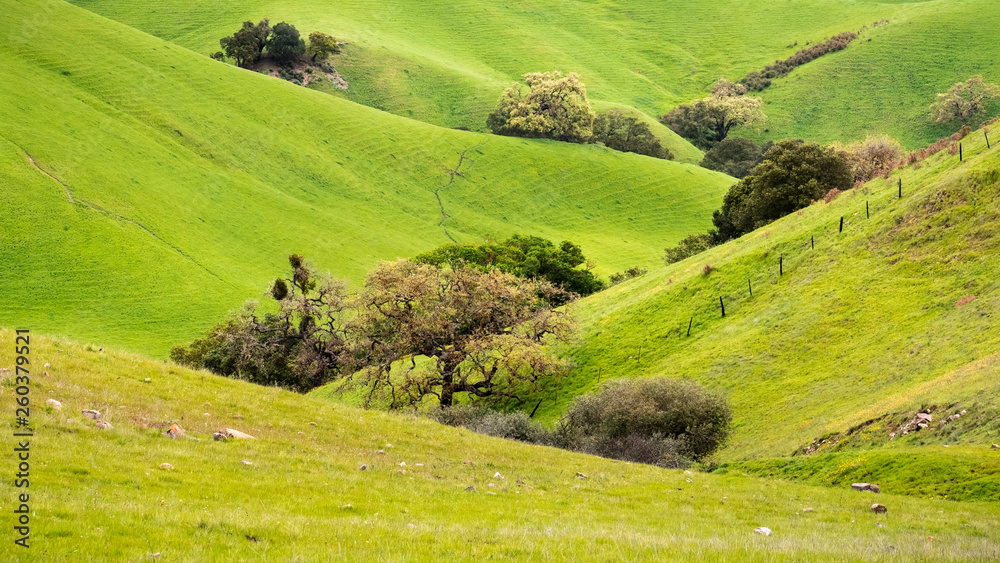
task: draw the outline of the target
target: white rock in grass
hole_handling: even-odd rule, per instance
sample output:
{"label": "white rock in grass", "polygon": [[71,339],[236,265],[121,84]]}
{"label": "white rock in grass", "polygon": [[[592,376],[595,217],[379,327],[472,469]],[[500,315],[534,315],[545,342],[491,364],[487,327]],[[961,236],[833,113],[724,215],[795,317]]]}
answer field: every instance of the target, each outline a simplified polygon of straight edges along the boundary
{"label": "white rock in grass", "polygon": [[501,472],[496,472],[493,477],[493,478],[498,479],[504,479],[504,477],[499,473]]}
{"label": "white rock in grass", "polygon": [[764,527],[759,527],[754,530],[755,533],[765,536],[769,536],[772,534],[772,530],[770,528]]}
{"label": "white rock in grass", "polygon": [[62,404],[58,401],[50,398],[46,402],[46,404],[52,407],[56,410],[60,410],[62,408]]}
{"label": "white rock in grass", "polygon": [[168,463],[161,463],[159,467],[164,470],[172,470],[173,468],[172,464]]}
{"label": "white rock in grass", "polygon": [[113,427],[110,422],[104,421],[97,421],[95,427],[98,429],[113,429]]}
{"label": "white rock in grass", "polygon": [[243,460],[240,462],[244,465],[251,466],[253,465],[253,463],[247,460]]}
{"label": "white rock in grass", "polygon": [[100,418],[101,414],[98,410],[91,410],[87,409],[81,411],[83,415],[88,418],[96,420]]}

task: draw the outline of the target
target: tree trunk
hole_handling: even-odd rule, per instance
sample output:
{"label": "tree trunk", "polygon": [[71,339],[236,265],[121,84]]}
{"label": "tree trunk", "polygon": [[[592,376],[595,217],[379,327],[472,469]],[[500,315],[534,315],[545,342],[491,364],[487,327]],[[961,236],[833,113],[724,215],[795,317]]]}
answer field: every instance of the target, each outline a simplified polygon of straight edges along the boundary
{"label": "tree trunk", "polygon": [[440,405],[442,408],[447,407],[451,407],[453,403],[454,388],[454,384],[453,380],[454,376],[453,372],[449,372],[443,374],[442,390],[440,396]]}

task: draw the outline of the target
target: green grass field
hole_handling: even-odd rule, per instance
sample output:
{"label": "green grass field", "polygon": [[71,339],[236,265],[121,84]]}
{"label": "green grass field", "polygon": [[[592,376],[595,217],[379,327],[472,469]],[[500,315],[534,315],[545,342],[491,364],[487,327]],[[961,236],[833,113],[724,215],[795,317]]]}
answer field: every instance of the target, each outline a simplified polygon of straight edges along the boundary
{"label": "green grass field", "polygon": [[[234,381],[113,350],[32,335],[32,347],[30,488],[31,548],[6,547],[8,561],[138,561],[159,553],[159,561],[372,561],[508,560],[829,561],[989,561],[1000,555],[1000,511],[995,503],[961,503],[793,484],[739,475],[708,475],[629,464],[480,436],[417,418],[354,409],[283,391]],[[7,436],[13,431],[13,371],[0,376],[0,427]],[[13,369],[13,330],[0,330],[0,368]],[[250,433],[256,440],[215,442],[211,432],[228,427]],[[114,428],[100,430],[79,411],[96,408]],[[175,422],[189,438],[171,439],[162,435]],[[1,498],[14,498],[11,479],[0,480]],[[876,500],[889,508],[888,515],[876,516],[867,509]],[[759,525],[774,530],[770,538],[753,533]],[[61,402],[61,411],[42,404],[49,397]],[[10,449],[2,457],[5,468],[14,462]]]}
{"label": "green grass field", "polygon": [[247,0],[223,4],[175,0],[158,3],[157,9],[111,0],[79,0],[76,4],[206,55],[219,49],[218,38],[232,33],[244,19],[293,22],[304,33],[320,29],[350,43],[336,64],[351,85],[343,96],[400,115],[436,124],[484,129],[486,116],[502,90],[526,72],[556,70],[580,72],[592,100],[631,106],[653,117],[704,94],[718,76],[737,79],[812,42],[888,18],[889,24],[869,31],[845,51],[824,57],[779,80],[765,92],[768,138],[802,137],[818,141],[851,141],[875,132],[889,133],[911,148],[929,143],[956,126],[937,126],[929,120],[929,104],[952,84],[980,72],[993,82],[1000,81],[1000,65],[992,53],[1000,7],[991,0],[936,0],[905,2],[815,0],[792,2],[773,0],[694,2],[685,0],[630,2],[608,0],[571,4],[556,1],[496,3],[468,0],[461,2],[350,2]]}
{"label": "green grass field", "polygon": [[[995,278],[1000,210],[1000,148],[988,150],[981,134],[964,139],[965,163],[944,150],[915,169],[908,167],[886,180],[875,180],[828,203],[821,202],[732,242],[579,301],[575,310],[581,325],[578,342],[564,352],[575,365],[556,402],[544,402],[538,414],[550,421],[559,417],[575,395],[594,389],[600,378],[662,375],[691,378],[727,394],[736,413],[734,438],[719,456],[722,461],[789,456],[817,439],[886,415],[911,418],[916,409],[935,405],[948,413],[969,409],[969,418],[940,430],[933,428],[890,443],[887,424],[874,425],[859,451],[849,440],[837,448],[861,457],[869,449],[886,449],[887,456],[925,445],[937,446],[926,463],[938,463],[944,444],[983,449],[1000,441],[1000,426],[997,422],[998,371],[996,355],[1000,340],[994,328],[1000,290]],[[996,500],[1000,479],[992,465],[989,486],[976,493]],[[874,461],[862,468],[887,477],[903,477]],[[963,471],[965,482],[977,479],[976,470]],[[903,186],[903,199],[897,199],[899,179]],[[725,302],[726,316],[721,315],[719,297]],[[838,232],[841,216],[845,219],[844,232]],[[830,475],[815,481],[836,482]],[[914,494],[924,487],[914,480]]]}
{"label": "green grass field", "polygon": [[655,265],[660,248],[704,226],[731,178],[696,167],[588,146],[501,137],[451,130],[392,115],[217,62],[60,1],[34,0],[9,6],[12,16],[32,24],[0,38],[7,56],[1,70],[0,115],[6,127],[0,134],[0,190],[10,211],[0,215],[4,267],[0,273],[0,326],[29,325],[38,330],[164,355],[171,346],[194,338],[245,300],[263,294],[270,280],[284,271],[287,254],[301,252],[323,270],[358,283],[378,261],[417,254],[453,240],[475,242],[522,233],[578,243],[603,276],[634,265]]}

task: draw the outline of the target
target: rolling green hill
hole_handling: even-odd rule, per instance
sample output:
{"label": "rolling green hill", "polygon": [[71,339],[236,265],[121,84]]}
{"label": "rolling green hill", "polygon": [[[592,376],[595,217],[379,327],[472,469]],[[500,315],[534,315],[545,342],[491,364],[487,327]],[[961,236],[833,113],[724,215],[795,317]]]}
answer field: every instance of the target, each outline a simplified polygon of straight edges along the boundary
{"label": "rolling green hill", "polygon": [[[413,417],[358,410],[283,391],[230,380],[109,349],[102,351],[62,339],[31,336],[31,423],[35,436],[30,439],[30,548],[6,547],[7,561],[187,561],[373,561],[591,560],[744,561],[989,561],[1000,553],[1000,516],[994,503],[960,503],[793,484],[737,475],[708,475],[629,464],[481,436]],[[0,372],[0,428],[8,437],[14,429],[13,371]],[[13,369],[13,331],[0,330],[0,369]],[[229,427],[251,434],[255,440],[212,441],[212,432]],[[80,410],[95,409],[113,428],[99,429]],[[0,479],[0,498],[9,499],[24,491]],[[186,436],[175,440],[163,435],[172,423],[181,426]],[[868,508],[876,500],[889,508],[888,515],[873,515]],[[4,468],[13,466],[15,454],[10,449],[2,456]],[[759,525],[774,530],[768,538],[752,532]],[[60,411],[43,403],[49,398],[61,402]]]}
{"label": "rolling green hill", "polygon": [[[988,150],[979,131],[963,141],[964,163],[946,149],[925,161],[841,195],[829,203],[820,202],[732,242],[579,301],[576,311],[581,320],[580,339],[566,354],[576,366],[555,403],[544,403],[538,413],[550,421],[560,416],[573,396],[594,388],[601,377],[666,375],[691,378],[728,394],[735,413],[735,434],[719,458],[725,461],[791,456],[817,439],[829,439],[814,458],[757,468],[761,474],[811,476],[818,482],[907,477],[914,492],[944,495],[951,489],[931,467],[951,463],[963,482],[986,478],[975,494],[1000,499],[999,467],[977,467],[971,460],[1000,440],[997,312],[1000,308],[1000,285],[997,280],[1000,221],[1000,146]],[[929,429],[891,437],[918,409],[937,407]],[[902,463],[910,455],[924,460],[925,466]],[[950,414],[962,414],[961,419],[938,426]]]}
{"label": "rolling green hill", "polygon": [[[323,30],[351,43],[335,63],[351,85],[344,95],[350,100],[436,124],[484,129],[485,118],[501,91],[524,73],[554,69],[579,72],[593,100],[631,106],[653,117],[703,94],[719,75],[735,80],[810,43],[886,19],[889,23],[869,31],[845,51],[826,56],[797,70],[765,91],[768,138],[801,137],[818,141],[852,141],[875,131],[892,134],[910,148],[929,143],[953,126],[937,127],[927,117],[936,93],[979,72],[992,81],[1000,81],[1000,64],[993,55],[993,32],[1000,17],[1000,6],[991,0],[853,1],[721,0],[707,3],[687,0],[628,2],[613,0],[571,3],[553,1],[495,3],[472,0],[457,2],[406,1],[387,3],[359,0],[349,2],[244,0],[222,4],[177,0],[157,3],[156,9],[112,0],[77,0],[76,4],[206,55],[219,49],[218,38],[232,33],[244,19],[293,22],[301,31]],[[683,153],[675,137],[673,152]]]}
{"label": "rolling green hill", "polygon": [[10,16],[30,24],[0,35],[5,60],[0,69],[0,121],[0,188],[6,208],[0,216],[3,267],[0,271],[0,326],[19,326],[164,355],[170,347],[198,335],[248,298],[259,296],[273,277],[284,270],[288,253],[300,252],[322,269],[356,282],[378,261],[417,254],[449,241],[473,241],[522,233],[577,242],[603,275],[635,265],[654,265],[661,248],[692,230],[704,228],[731,178],[696,167],[588,146],[500,137],[447,129],[385,113],[217,62],[58,0],[31,0],[7,5]]}

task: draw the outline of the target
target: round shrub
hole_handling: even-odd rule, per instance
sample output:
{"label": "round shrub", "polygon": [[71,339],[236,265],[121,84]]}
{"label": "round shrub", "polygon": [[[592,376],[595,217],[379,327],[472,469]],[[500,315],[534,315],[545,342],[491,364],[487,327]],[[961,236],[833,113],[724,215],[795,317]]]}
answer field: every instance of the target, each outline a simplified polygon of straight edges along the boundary
{"label": "round shrub", "polygon": [[709,391],[693,381],[656,377],[643,379],[612,381],[602,387],[597,393],[578,397],[572,405],[560,431],[562,438],[576,449],[609,457],[667,466],[678,466],[682,459],[701,460],[717,450],[728,437],[732,415],[729,405],[721,395]]}

